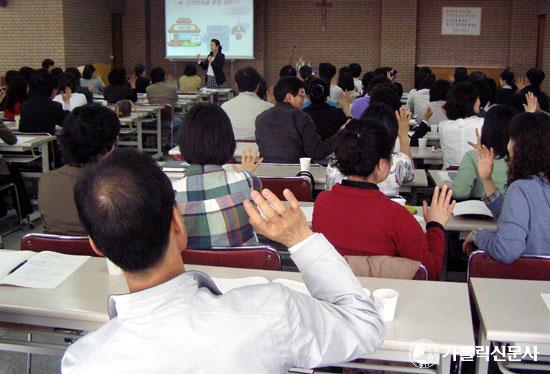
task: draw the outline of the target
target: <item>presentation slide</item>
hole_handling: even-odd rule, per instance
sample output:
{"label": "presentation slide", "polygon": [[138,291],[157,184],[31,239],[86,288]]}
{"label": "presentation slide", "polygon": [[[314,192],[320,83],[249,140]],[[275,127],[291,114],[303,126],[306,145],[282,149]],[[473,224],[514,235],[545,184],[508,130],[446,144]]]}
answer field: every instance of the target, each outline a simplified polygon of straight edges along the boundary
{"label": "presentation slide", "polygon": [[195,59],[197,54],[204,57],[210,53],[210,39],[218,39],[222,46],[226,59],[254,59],[253,14],[253,0],[165,0],[166,59]]}

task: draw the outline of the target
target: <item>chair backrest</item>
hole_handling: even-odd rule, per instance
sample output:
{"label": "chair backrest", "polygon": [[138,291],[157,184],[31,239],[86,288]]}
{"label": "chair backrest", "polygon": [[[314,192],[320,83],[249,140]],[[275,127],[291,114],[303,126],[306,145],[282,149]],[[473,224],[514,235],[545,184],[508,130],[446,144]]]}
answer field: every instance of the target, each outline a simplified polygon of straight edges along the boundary
{"label": "chair backrest", "polygon": [[421,280],[426,281],[429,279],[428,272],[427,268],[422,264],[421,263],[414,277],[413,276],[413,280]]}
{"label": "chair backrest", "polygon": [[550,256],[528,255],[524,255],[513,262],[509,264],[505,264],[496,260],[491,257],[484,251],[475,251],[469,255],[467,277],[468,281],[472,277],[508,279],[529,280],[543,280],[550,281]]}
{"label": "chair backrest", "polygon": [[161,120],[165,121],[172,120],[174,108],[171,105],[167,104],[167,106],[166,104],[162,110],[161,108]]}
{"label": "chair backrest", "polygon": [[188,264],[242,268],[281,271],[281,260],[279,255],[276,250],[268,246],[262,245],[260,246],[232,247],[218,247],[210,249],[187,249],[182,252],[182,256],[184,263]]}
{"label": "chair backrest", "polygon": [[49,234],[31,233],[24,236],[21,240],[21,250],[28,250],[37,252],[46,251],[50,251],[64,254],[75,255],[86,255],[100,257],[92,249],[88,239],[88,237],[74,236],[66,236]]}
{"label": "chair backrest", "polygon": [[308,202],[312,202],[312,186],[310,181],[303,177],[260,177],[262,184],[262,188],[270,189],[279,199],[286,200],[283,194],[284,189],[289,189],[294,194],[298,201]]}

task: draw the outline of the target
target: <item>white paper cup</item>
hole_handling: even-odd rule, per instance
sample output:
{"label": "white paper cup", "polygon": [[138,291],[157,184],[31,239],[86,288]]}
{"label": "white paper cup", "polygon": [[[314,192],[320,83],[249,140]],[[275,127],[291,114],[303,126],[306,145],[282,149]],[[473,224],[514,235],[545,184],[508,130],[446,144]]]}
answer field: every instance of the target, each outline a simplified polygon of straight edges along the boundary
{"label": "white paper cup", "polygon": [[15,121],[16,126],[17,130],[19,128],[20,120],[21,116],[19,115],[15,115],[14,119]]}
{"label": "white paper cup", "polygon": [[379,289],[373,292],[373,297],[375,306],[381,317],[383,321],[388,322],[393,320],[395,315],[397,303],[398,302],[399,292],[395,290],[391,289]]}
{"label": "white paper cup", "polygon": [[406,199],[404,198],[392,198],[391,200],[403,206],[407,205],[406,204]]}
{"label": "white paper cup", "polygon": [[301,171],[304,171],[309,172],[310,168],[311,160],[311,158],[300,158],[300,165]]}
{"label": "white paper cup", "polygon": [[111,261],[107,258],[106,259],[106,260],[108,272],[111,275],[118,275],[122,274],[122,269],[116,265]]}
{"label": "white paper cup", "polygon": [[418,144],[420,149],[426,149],[427,145],[427,139],[425,138],[422,138],[418,139]]}
{"label": "white paper cup", "polygon": [[439,131],[439,125],[432,125],[431,128],[431,132],[434,133],[438,133]]}

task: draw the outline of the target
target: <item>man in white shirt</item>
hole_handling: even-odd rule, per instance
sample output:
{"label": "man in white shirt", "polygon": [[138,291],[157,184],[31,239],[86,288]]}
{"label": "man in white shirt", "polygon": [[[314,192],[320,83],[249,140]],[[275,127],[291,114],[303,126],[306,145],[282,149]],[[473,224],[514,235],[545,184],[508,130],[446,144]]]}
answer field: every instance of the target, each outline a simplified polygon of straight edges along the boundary
{"label": "man in white shirt", "polygon": [[63,106],[63,110],[71,111],[77,107],[87,105],[88,103],[85,95],[77,92],[77,80],[71,75],[66,73],[60,78],[59,83],[60,93],[53,98],[53,100],[59,103]]}
{"label": "man in white shirt", "polygon": [[180,252],[186,249],[186,233],[179,213],[175,206],[171,182],[151,158],[132,149],[120,149],[89,169],[75,187],[75,199],[80,218],[89,234],[92,247],[122,268],[128,284],[129,294],[112,296],[109,300],[110,321],[98,330],[85,336],[68,348],[62,360],[62,373],[286,373],[291,367],[310,367],[325,366],[355,359],[376,350],[383,341],[384,325],[370,300],[344,260],[321,234],[312,234],[294,196],[287,189],[284,194],[292,207],[286,207],[268,190],[251,194],[257,208],[249,200],[244,203],[252,224],[258,232],[287,246],[312,296],[301,294],[275,283],[238,288],[221,295],[211,278],[201,272],[185,271]]}
{"label": "man in white shirt", "polygon": [[259,98],[257,94],[259,88],[261,77],[257,71],[251,67],[238,70],[235,76],[235,80],[239,91],[239,95],[232,99],[224,103],[221,107],[226,113],[230,119],[233,127],[234,135],[236,140],[255,140],[255,125],[256,117],[264,111],[273,107],[273,104]]}

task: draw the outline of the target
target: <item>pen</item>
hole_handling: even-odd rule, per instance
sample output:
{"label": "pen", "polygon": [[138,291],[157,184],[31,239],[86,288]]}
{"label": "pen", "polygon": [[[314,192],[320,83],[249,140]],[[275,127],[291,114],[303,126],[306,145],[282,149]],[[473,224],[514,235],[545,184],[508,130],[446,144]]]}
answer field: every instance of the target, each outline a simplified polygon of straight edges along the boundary
{"label": "pen", "polygon": [[27,260],[24,261],[19,264],[8,273],[8,275],[9,275],[13,273],[21,267],[26,263],[27,263]]}

